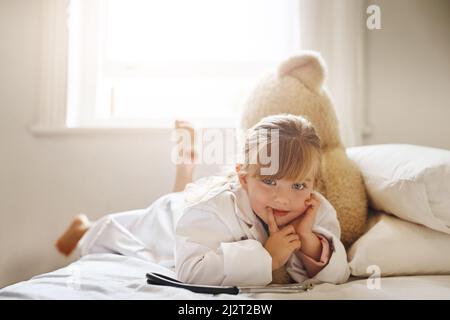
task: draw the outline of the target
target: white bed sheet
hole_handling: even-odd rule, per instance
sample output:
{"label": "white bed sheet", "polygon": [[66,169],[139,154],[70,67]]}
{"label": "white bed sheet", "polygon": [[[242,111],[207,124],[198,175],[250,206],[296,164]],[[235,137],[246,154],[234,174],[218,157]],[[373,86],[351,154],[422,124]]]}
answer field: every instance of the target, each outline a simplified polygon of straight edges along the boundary
{"label": "white bed sheet", "polygon": [[145,276],[147,272],[158,272],[173,276],[171,271],[155,264],[135,258],[112,254],[93,254],[85,256],[68,266],[49,273],[40,275],[28,280],[0,289],[0,299],[164,299],[450,299],[450,275],[440,275],[389,277],[380,279],[380,289],[369,289],[367,285],[367,279],[352,279],[343,285],[321,284],[317,285],[310,291],[306,292],[283,294],[278,293],[227,295],[219,295],[197,294],[184,289],[160,286],[148,285]]}

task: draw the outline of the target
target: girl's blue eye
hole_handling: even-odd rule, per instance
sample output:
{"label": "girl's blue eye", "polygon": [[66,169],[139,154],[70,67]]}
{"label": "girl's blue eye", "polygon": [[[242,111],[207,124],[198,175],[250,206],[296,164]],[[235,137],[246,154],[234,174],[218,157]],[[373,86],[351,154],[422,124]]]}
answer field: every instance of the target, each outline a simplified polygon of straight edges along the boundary
{"label": "girl's blue eye", "polygon": [[293,188],[297,190],[302,190],[307,187],[306,186],[304,183],[295,183],[294,185],[293,183]]}
{"label": "girl's blue eye", "polygon": [[276,181],[275,180],[266,178],[266,179],[261,180],[264,181],[262,182],[268,185],[275,185],[276,183]]}

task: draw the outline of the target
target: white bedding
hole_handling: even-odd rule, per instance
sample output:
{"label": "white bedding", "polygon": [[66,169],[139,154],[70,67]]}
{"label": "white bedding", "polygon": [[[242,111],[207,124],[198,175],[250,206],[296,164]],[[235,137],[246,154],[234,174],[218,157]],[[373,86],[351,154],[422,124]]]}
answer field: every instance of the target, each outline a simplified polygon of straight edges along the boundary
{"label": "white bedding", "polygon": [[171,271],[152,263],[136,258],[112,254],[94,254],[86,256],[66,267],[49,273],[37,276],[27,281],[22,282],[0,289],[0,299],[450,299],[450,275],[439,275],[392,277],[380,278],[380,289],[370,289],[367,285],[368,279],[351,279],[347,283],[340,285],[324,284],[316,285],[311,291],[298,293],[282,294],[267,293],[263,294],[221,295],[214,296],[205,294],[196,294],[184,289],[150,285],[146,283],[145,273],[153,271],[166,274],[173,277]]}

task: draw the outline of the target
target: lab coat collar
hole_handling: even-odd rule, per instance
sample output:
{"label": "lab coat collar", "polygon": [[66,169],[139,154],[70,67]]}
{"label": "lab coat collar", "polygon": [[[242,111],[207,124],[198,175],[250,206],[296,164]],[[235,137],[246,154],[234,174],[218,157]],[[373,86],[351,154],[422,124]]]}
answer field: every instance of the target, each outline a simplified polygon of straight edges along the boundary
{"label": "lab coat collar", "polygon": [[238,181],[231,184],[230,189],[234,195],[236,208],[236,213],[240,219],[244,221],[249,227],[259,224],[263,225],[260,220],[253,210],[251,206],[247,192],[240,184]]}
{"label": "lab coat collar", "polygon": [[262,241],[267,237],[267,231],[263,223],[253,211],[249,199],[247,192],[241,185],[237,178],[228,182],[222,186],[211,190],[208,194],[202,201],[210,199],[223,192],[227,192],[233,197],[234,203],[234,211],[237,216],[242,222],[246,224],[250,233],[255,238]]}
{"label": "lab coat collar", "polygon": [[232,186],[231,191],[234,196],[235,200],[235,210],[237,217],[247,225],[249,234],[248,235],[262,243],[266,242],[268,235],[264,222],[255,214],[251,206],[247,192],[240,184],[238,181],[237,183]]}

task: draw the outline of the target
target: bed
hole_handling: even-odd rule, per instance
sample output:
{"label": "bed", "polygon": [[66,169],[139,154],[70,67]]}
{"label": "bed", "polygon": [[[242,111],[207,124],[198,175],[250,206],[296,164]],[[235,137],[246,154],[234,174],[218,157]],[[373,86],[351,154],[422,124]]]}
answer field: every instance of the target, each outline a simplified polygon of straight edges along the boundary
{"label": "bed", "polygon": [[322,299],[326,300],[345,299],[450,299],[450,190],[450,151],[410,145],[375,145],[347,149],[347,154],[360,168],[368,194],[371,212],[366,232],[349,249],[347,253],[352,276],[345,284],[337,285],[324,283],[315,285],[311,290],[305,292],[226,295],[197,294],[185,289],[146,284],[146,273],[156,272],[175,278],[172,271],[147,260],[136,257],[107,253],[98,253],[86,255],[68,266],[49,273],[36,276],[31,279],[0,289],[0,299],[178,299],[272,299],[301,300]]}
{"label": "bed", "polygon": [[229,295],[225,294],[215,295],[194,293],[185,289],[146,284],[145,274],[149,272],[157,272],[171,275],[169,271],[158,265],[137,258],[111,254],[91,254],[83,257],[68,266],[1,289],[0,294],[0,299],[156,299],[175,299],[179,300],[192,299],[343,299],[450,299],[450,275],[432,275],[389,277],[382,277],[378,288],[368,283],[373,279],[352,277],[347,283],[341,285],[323,284],[315,285],[310,291],[284,294],[279,293],[249,294]]}

